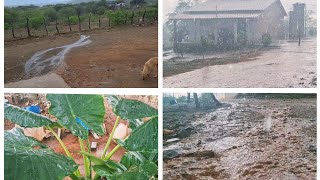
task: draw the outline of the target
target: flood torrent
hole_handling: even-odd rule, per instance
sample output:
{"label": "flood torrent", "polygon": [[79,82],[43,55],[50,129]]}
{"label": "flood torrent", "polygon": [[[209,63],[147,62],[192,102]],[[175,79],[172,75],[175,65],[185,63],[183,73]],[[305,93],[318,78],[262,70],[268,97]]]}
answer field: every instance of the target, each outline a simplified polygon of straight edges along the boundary
{"label": "flood torrent", "polygon": [[37,52],[26,62],[25,67],[25,71],[28,77],[29,76],[35,76],[45,74],[50,71],[58,67],[63,63],[65,55],[73,48],[78,47],[80,47],[91,43],[90,36],[81,35],[79,40],[72,44],[51,48]]}

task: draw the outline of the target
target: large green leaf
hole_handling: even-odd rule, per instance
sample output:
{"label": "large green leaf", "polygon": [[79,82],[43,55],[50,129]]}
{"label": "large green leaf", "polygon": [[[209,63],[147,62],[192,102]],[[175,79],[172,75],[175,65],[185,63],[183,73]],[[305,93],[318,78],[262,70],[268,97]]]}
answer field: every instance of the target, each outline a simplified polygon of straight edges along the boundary
{"label": "large green leaf", "polygon": [[132,133],[124,142],[123,144],[119,143],[126,149],[130,151],[145,152],[157,152],[158,150],[158,117],[153,118],[137,128]]}
{"label": "large green leaf", "polygon": [[100,95],[90,95],[60,94],[48,94],[46,99],[52,102],[48,112],[58,118],[58,123],[71,131],[74,135],[78,136],[82,139],[88,139],[88,129],[100,135],[104,135],[103,121],[104,123],[105,106],[104,108],[103,97]]}
{"label": "large green leaf", "polygon": [[[131,167],[124,171],[122,169],[116,168],[118,169],[113,169],[105,165],[97,165],[93,166],[93,168],[97,174],[98,174],[103,177],[107,177],[108,180],[147,180],[153,177],[157,176],[158,169],[157,165],[150,161],[146,161],[142,163],[133,164]],[[112,166],[115,167],[117,166]]]}
{"label": "large green leaf", "polygon": [[4,132],[5,139],[4,146],[4,156],[5,180],[44,180],[42,179],[51,180],[55,180],[60,179],[71,174],[76,171],[77,167],[76,163],[70,158],[56,153],[45,145],[31,137],[26,137],[23,133],[21,129],[12,129],[14,130]]}
{"label": "large green leaf", "polygon": [[152,117],[157,116],[158,112],[157,109],[154,108],[142,102],[134,100],[123,99],[119,97],[112,95],[107,95],[107,99],[109,103],[112,107],[113,108],[113,112],[118,116],[119,116],[123,119],[127,120],[128,119],[140,119],[146,117]]}
{"label": "large green leaf", "polygon": [[47,117],[39,114],[34,113],[25,109],[15,106],[9,104],[5,104],[4,107],[4,118],[10,121],[23,127],[40,127],[49,125],[54,123],[54,121],[53,121]]}

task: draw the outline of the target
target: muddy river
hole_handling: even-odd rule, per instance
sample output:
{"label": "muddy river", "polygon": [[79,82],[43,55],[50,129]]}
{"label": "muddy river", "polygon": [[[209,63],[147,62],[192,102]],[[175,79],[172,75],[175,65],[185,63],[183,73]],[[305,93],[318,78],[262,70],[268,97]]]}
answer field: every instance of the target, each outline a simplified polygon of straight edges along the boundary
{"label": "muddy river", "polygon": [[[236,179],[256,179],[263,180],[278,179],[293,180],[300,179],[307,180],[316,179],[316,99],[275,100],[240,99],[227,101],[232,106],[227,106],[214,110],[185,112],[185,111],[166,112],[166,108],[164,108],[164,128],[172,130],[181,137],[172,141],[173,135],[164,135],[164,179]],[[190,134],[182,133],[180,133],[187,130]]]}

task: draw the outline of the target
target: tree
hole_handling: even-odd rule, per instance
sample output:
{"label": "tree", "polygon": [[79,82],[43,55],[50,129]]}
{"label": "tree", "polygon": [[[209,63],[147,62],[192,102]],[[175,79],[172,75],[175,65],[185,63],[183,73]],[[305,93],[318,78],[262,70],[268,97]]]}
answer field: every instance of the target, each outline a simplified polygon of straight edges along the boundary
{"label": "tree", "polygon": [[194,98],[196,107],[198,110],[200,108],[200,104],[197,93],[193,93]]}
{"label": "tree", "polygon": [[5,8],[4,11],[4,23],[6,23],[10,25],[11,27],[11,29],[12,37],[15,38],[15,30],[14,25],[18,20],[19,16],[18,12],[10,9]]}
{"label": "tree", "polygon": [[57,9],[51,8],[47,9],[46,8],[46,12],[45,10],[44,15],[47,20],[47,21],[51,22],[55,22],[55,24],[56,30],[58,34],[60,33],[58,27],[58,12],[55,10]]}
{"label": "tree", "polygon": [[190,93],[187,93],[187,103],[190,103]]}
{"label": "tree", "polygon": [[212,93],[210,93],[211,99],[212,97],[213,102],[215,102],[217,106],[220,106],[221,104],[216,98],[214,94]]}
{"label": "tree", "polygon": [[79,5],[75,7],[76,14],[78,18],[79,31],[81,31],[81,18],[80,17],[85,11],[82,5]]}
{"label": "tree", "polygon": [[102,6],[101,6],[97,8],[97,12],[99,21],[99,29],[101,26],[101,17],[105,12],[105,8]]}
{"label": "tree", "polygon": [[133,0],[129,3],[132,5],[137,5],[146,4],[145,0]]}
{"label": "tree", "polygon": [[63,15],[62,16],[66,17],[68,21],[69,30],[72,31],[70,20],[70,16],[73,16],[75,13],[75,9],[71,7],[64,7],[62,8],[61,8],[59,12]]}

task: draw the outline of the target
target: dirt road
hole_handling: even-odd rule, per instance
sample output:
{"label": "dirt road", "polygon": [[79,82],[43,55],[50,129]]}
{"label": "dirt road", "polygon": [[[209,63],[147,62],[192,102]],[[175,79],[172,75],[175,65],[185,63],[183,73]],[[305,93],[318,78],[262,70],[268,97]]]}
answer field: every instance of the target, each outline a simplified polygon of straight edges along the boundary
{"label": "dirt road", "polygon": [[[70,87],[157,87],[158,83],[156,78],[151,78],[143,82],[141,74],[144,64],[148,59],[157,55],[158,44],[157,39],[157,24],[145,27],[138,27],[126,26],[114,28],[88,31],[82,32],[81,35],[90,36],[91,43],[84,46],[71,49],[65,56],[64,65],[53,69],[44,69],[48,72],[54,72],[61,76]],[[71,44],[79,40],[80,34],[76,33],[51,37],[36,38],[5,42],[5,83],[14,82],[27,79],[32,78],[25,73],[25,64],[35,53],[39,51],[66,45]],[[50,55],[54,56],[57,52],[53,51]]]}
{"label": "dirt road", "polygon": [[221,108],[215,111],[198,112],[164,113],[164,128],[170,128],[177,131],[177,127],[193,127],[191,135],[174,143],[164,143],[164,151],[167,152],[174,150],[175,154],[171,152],[175,157],[164,161],[164,179],[184,179],[188,180],[203,179],[216,179],[223,180],[248,179],[270,180],[268,179],[312,180],[316,178],[316,99],[308,99],[280,100],[275,99],[271,100],[258,100],[254,99],[246,100],[233,100],[228,102],[233,106],[229,108]]}
{"label": "dirt road", "polygon": [[[316,39],[303,40],[301,46],[299,47],[297,42],[285,42],[278,48],[263,50],[258,53],[256,57],[248,57],[248,59],[243,59],[240,57],[235,62],[222,65],[217,65],[209,66],[214,63],[203,62],[210,65],[202,68],[198,69],[164,78],[164,87],[174,88],[175,87],[185,88],[189,87],[204,88],[268,88],[311,87],[316,87],[316,54],[317,50],[316,45]],[[194,66],[198,66],[200,60],[196,60]],[[193,66],[192,61],[185,63],[190,65],[188,66]],[[178,68],[184,68],[184,66],[179,66]],[[225,60],[230,62],[230,59]]]}

